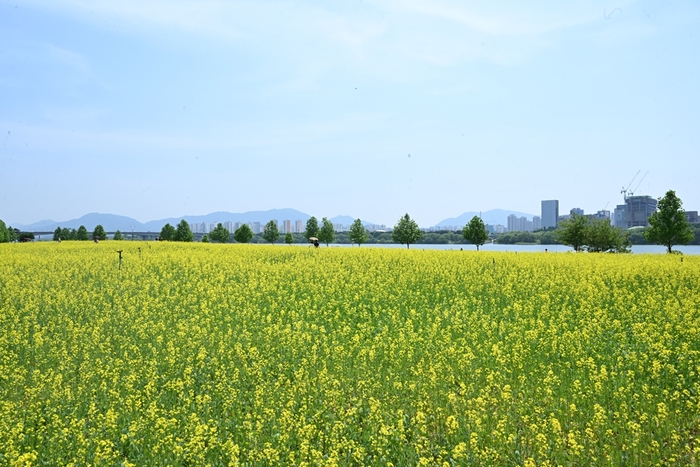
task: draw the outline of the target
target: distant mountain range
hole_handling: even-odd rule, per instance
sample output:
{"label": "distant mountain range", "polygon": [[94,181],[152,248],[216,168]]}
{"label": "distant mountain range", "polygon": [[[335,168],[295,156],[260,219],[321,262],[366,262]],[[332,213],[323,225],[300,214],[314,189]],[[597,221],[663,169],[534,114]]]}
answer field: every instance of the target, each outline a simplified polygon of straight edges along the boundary
{"label": "distant mountain range", "polygon": [[[79,218],[60,222],[49,220],[44,220],[28,225],[11,225],[21,230],[34,232],[43,231],[54,231],[57,227],[73,229],[78,229],[81,225],[92,231],[96,225],[102,225],[107,232],[113,232],[117,230],[124,232],[160,232],[163,226],[168,223],[175,226],[183,219],[190,223],[223,223],[228,221],[235,222],[259,222],[264,224],[273,219],[280,221],[285,220],[301,220],[305,223],[311,216],[298,210],[286,208],[288,209],[274,209],[266,211],[251,211],[243,213],[216,212],[205,215],[186,216],[149,221],[145,223],[140,222],[130,217],[110,214],[93,213],[87,214]],[[337,216],[329,219],[333,224],[349,225],[356,219],[350,216]],[[366,226],[372,223],[362,221]]]}
{"label": "distant mountain range", "polygon": [[[111,232],[118,230],[125,232],[160,232],[163,226],[167,223],[175,226],[183,219],[189,223],[248,222],[259,222],[263,224],[272,219],[281,220],[301,220],[305,223],[311,216],[295,209],[287,208],[262,211],[251,211],[243,213],[217,212],[204,215],[188,215],[180,217],[155,220],[142,223],[130,217],[110,214],[93,213],[87,214],[79,218],[60,222],[49,220],[44,220],[28,225],[11,225],[21,230],[34,232],[45,231],[54,231],[56,227],[77,229],[83,224],[90,232],[98,225],[102,225],[106,231]],[[457,217],[445,219],[433,227],[445,227],[464,226],[475,216],[481,216],[484,223],[494,225],[507,225],[507,219],[509,215],[514,214],[519,217],[523,216],[531,220],[534,215],[520,212],[498,209],[481,212],[466,212]],[[349,225],[356,219],[345,214],[328,219],[334,224]],[[363,225],[372,225],[372,222],[363,221]]]}

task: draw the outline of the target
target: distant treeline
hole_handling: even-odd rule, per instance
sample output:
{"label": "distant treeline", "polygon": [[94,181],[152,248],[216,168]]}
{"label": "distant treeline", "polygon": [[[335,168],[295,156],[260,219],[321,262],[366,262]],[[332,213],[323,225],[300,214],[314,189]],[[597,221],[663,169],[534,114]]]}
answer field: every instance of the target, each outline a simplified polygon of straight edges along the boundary
{"label": "distant treeline", "polygon": [[[531,232],[510,232],[499,234],[493,238],[495,243],[502,244],[561,244],[556,240],[555,229],[550,230]],[[634,229],[628,231],[630,240],[633,245],[646,245],[650,243],[644,238],[643,233],[645,229]],[[688,244],[694,245],[700,245],[700,224],[691,224],[691,228],[693,228],[695,236],[693,241]]]}
{"label": "distant treeline", "polygon": [[[490,240],[498,244],[541,244],[546,245],[561,244],[556,240],[555,229],[531,232],[510,232],[490,235]],[[415,244],[469,244],[462,236],[461,231],[444,231],[425,232],[423,236]],[[0,219],[0,243],[16,241],[32,241],[35,235],[30,232],[23,232],[6,226]],[[82,226],[79,230],[57,229],[55,236],[62,239],[89,240],[89,232]],[[388,244],[395,243],[390,232],[374,232],[368,232],[367,244]],[[644,229],[636,229],[628,231],[632,245],[646,245],[650,243],[642,236]],[[336,232],[334,243],[339,244],[351,244],[347,232]],[[700,245],[700,224],[691,224],[695,237],[689,244],[694,245]],[[309,243],[302,233],[293,233],[294,244]],[[253,236],[250,243],[268,243],[260,233]],[[102,229],[98,236],[102,239],[104,234]],[[120,240],[122,235],[119,231],[117,236]],[[234,242],[232,233],[229,241]],[[284,243],[284,239],[280,238],[279,243]],[[92,236],[97,236],[94,231]]]}
{"label": "distant treeline", "polygon": [[[543,231],[529,232],[509,232],[489,236],[494,243],[501,244],[537,244],[550,245],[561,244],[556,240],[555,229]],[[432,232],[427,232],[415,244],[469,244],[462,236],[461,231],[436,231]],[[391,232],[368,232],[367,244],[389,244],[393,243]],[[649,244],[642,235],[643,229],[630,230],[630,239],[633,245],[644,245]],[[336,232],[334,244],[351,244],[347,232]],[[696,238],[689,244],[700,245],[700,224],[692,224]],[[302,233],[293,233],[294,243],[308,243]],[[250,243],[269,243],[262,238],[262,234],[255,234]],[[284,242],[280,238],[280,243]]]}

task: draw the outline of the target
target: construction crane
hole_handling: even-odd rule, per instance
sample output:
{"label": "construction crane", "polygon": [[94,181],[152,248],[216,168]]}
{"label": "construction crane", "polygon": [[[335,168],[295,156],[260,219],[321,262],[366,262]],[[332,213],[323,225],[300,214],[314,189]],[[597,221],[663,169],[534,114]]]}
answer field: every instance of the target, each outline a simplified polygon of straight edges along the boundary
{"label": "construction crane", "polygon": [[[625,189],[625,187],[622,188],[621,193],[622,193],[625,200],[627,199],[627,193],[630,187],[634,181],[641,171],[642,170],[638,170],[638,171]],[[632,194],[631,192],[630,195]]]}
{"label": "construction crane", "polygon": [[639,183],[635,186],[634,190],[630,191],[629,194],[632,197],[637,190],[646,176],[649,172],[648,170],[641,179]]}

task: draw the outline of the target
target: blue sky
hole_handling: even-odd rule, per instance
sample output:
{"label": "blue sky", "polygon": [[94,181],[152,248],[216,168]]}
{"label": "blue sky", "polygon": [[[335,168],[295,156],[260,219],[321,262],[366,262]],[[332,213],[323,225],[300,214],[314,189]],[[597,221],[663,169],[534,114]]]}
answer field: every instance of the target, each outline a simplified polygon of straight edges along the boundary
{"label": "blue sky", "polygon": [[185,0],[0,0],[0,220],[24,225],[44,219],[67,220],[92,212],[126,215],[141,221],[221,211],[239,212],[290,207],[318,217],[348,215],[391,226],[406,212],[425,227],[461,213],[499,208],[539,214],[541,199],[559,199],[562,212],[576,206],[591,212],[623,202],[620,191],[638,171],[649,172],[636,192],[659,197],[673,188],[689,210],[700,210],[700,4],[696,1],[560,1],[501,2],[442,0],[281,1]]}

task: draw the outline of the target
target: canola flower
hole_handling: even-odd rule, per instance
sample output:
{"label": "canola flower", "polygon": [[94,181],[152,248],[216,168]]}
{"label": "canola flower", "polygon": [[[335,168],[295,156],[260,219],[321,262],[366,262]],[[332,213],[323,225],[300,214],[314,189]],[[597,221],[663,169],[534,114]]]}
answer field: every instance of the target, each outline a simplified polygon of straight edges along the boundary
{"label": "canola flower", "polygon": [[[473,465],[691,465],[698,462],[700,422],[700,258],[664,255],[528,254],[378,249],[310,249],[301,247],[113,242],[0,245],[0,465],[219,465],[436,466]],[[124,259],[119,270],[117,250],[123,250]]]}

